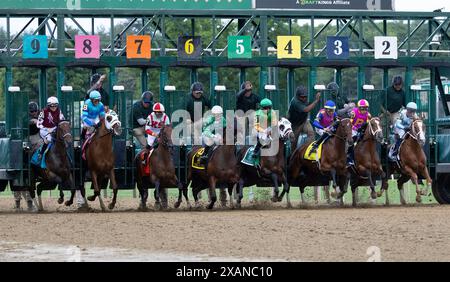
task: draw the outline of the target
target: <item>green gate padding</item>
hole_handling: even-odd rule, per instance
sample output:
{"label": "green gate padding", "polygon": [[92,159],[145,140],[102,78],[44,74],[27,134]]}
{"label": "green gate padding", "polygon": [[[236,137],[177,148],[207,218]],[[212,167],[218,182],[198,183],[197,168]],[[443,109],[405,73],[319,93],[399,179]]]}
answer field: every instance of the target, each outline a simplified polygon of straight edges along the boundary
{"label": "green gate padding", "polygon": [[450,163],[450,135],[437,135],[438,151],[438,162],[441,163]]}
{"label": "green gate padding", "polygon": [[9,168],[10,150],[10,139],[8,138],[0,138],[0,167],[1,169],[5,169]]}

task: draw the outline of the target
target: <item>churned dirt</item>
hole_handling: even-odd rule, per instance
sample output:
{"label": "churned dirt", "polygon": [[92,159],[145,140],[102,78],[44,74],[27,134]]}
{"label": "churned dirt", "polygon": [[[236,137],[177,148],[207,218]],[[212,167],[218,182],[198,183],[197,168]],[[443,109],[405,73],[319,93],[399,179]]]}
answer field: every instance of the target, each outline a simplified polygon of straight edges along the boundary
{"label": "churned dirt", "polygon": [[[299,261],[363,261],[372,260],[393,261],[450,261],[450,206],[420,205],[385,207],[381,206],[357,208],[319,207],[285,209],[284,204],[248,205],[239,210],[233,210],[219,207],[212,211],[188,211],[184,202],[179,210],[137,212],[138,203],[136,199],[119,199],[118,206],[113,212],[100,212],[98,203],[90,204],[96,211],[92,213],[76,213],[73,208],[59,207],[54,199],[43,199],[47,212],[35,214],[13,212],[13,198],[1,198],[0,203],[0,261],[15,257],[19,259],[26,246],[43,244],[74,245],[92,252],[104,249],[117,248],[124,250],[131,256],[136,252],[136,260],[172,260],[173,257],[163,257],[165,253],[186,254],[174,260],[183,260],[190,257],[206,260],[210,257],[231,258],[244,261],[253,259]],[[104,252],[103,255],[93,256],[94,260],[108,260],[112,252]],[[45,260],[45,254],[40,253],[36,260]],[[154,254],[154,259],[146,258],[144,254]],[[48,260],[59,260],[48,253]],[[32,253],[27,255],[28,260],[34,260]]]}

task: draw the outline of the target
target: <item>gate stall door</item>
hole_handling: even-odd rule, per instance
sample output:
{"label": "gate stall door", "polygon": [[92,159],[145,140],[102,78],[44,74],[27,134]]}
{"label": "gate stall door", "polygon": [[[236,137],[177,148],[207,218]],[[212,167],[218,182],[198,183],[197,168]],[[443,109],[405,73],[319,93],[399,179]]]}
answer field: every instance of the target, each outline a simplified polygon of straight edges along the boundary
{"label": "gate stall door", "polygon": [[288,97],[286,91],[287,90],[270,89],[266,89],[264,93],[265,96],[262,99],[267,98],[271,100],[273,104],[273,109],[279,111],[279,118],[288,116],[287,115],[289,104]]}
{"label": "gate stall door", "polygon": [[118,136],[114,136],[115,173],[118,187],[118,189],[134,189],[134,159],[135,155],[133,143],[131,112],[132,112],[133,100],[133,92],[125,91],[121,88],[115,88],[112,93],[112,97],[110,105],[110,110],[115,110],[121,123],[122,133]]}

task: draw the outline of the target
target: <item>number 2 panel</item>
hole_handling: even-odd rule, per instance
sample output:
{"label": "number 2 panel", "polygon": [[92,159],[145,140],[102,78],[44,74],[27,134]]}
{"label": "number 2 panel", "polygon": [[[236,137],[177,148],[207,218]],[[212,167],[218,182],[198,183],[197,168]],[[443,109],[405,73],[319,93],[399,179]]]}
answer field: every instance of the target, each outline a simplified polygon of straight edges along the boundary
{"label": "number 2 panel", "polygon": [[398,41],[397,37],[393,37],[377,36],[378,37],[374,37],[375,49],[375,59],[398,59]]}

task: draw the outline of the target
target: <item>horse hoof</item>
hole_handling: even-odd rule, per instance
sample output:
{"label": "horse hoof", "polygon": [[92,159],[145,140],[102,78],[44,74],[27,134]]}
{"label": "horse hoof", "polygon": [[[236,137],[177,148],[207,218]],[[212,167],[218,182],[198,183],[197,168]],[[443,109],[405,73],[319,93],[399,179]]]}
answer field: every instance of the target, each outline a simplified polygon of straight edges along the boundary
{"label": "horse hoof", "polygon": [[419,194],[416,198],[416,202],[419,203],[423,202],[422,201],[421,197],[420,196]]}
{"label": "horse hoof", "polygon": [[61,205],[64,201],[64,198],[60,197],[62,198],[58,198],[57,202],[59,202],[57,203]]}
{"label": "horse hoof", "polygon": [[77,211],[80,212],[90,212],[94,210],[88,206],[90,205],[87,205],[86,203],[78,207]]}
{"label": "horse hoof", "polygon": [[293,208],[292,207],[292,206],[289,202],[287,205],[288,210],[289,209]]}
{"label": "horse hoof", "polygon": [[275,203],[276,202],[278,202],[278,197],[274,196],[271,198],[271,201]]}
{"label": "horse hoof", "polygon": [[207,209],[212,210],[214,206],[214,204],[209,204],[207,207]]}
{"label": "horse hoof", "polygon": [[227,208],[227,202],[221,202],[221,207],[223,208]]}
{"label": "horse hoof", "polygon": [[174,207],[176,209],[178,209],[180,207],[181,203],[182,202],[177,202],[179,201],[175,202]]}
{"label": "horse hoof", "polygon": [[377,197],[382,197],[382,193],[380,192],[378,192],[377,195]]}
{"label": "horse hoof", "polygon": [[73,201],[69,201],[69,200],[65,202],[65,206],[71,206],[73,203]]}
{"label": "horse hoof", "polygon": [[93,196],[88,196],[87,199],[89,201],[95,201],[96,197],[95,195],[91,195]]}
{"label": "horse hoof", "polygon": [[109,209],[112,210],[114,209],[115,205],[115,203],[110,203],[108,206]]}
{"label": "horse hoof", "polygon": [[372,192],[371,194],[371,198],[374,200],[378,199],[377,198],[377,193],[376,192]]}

